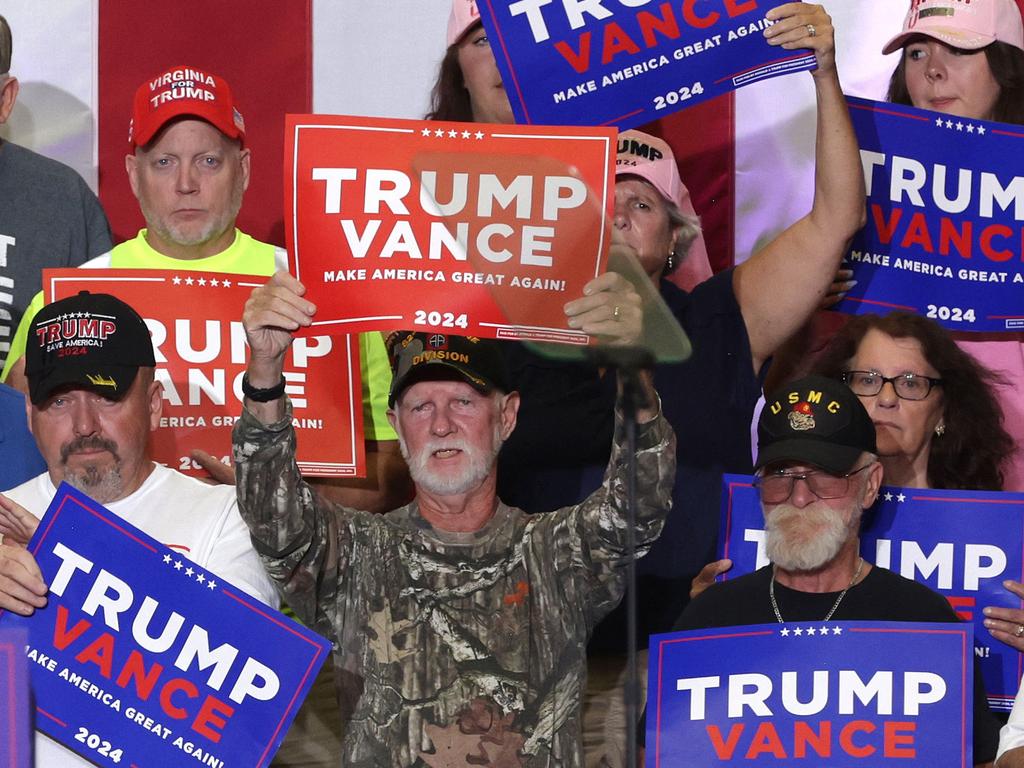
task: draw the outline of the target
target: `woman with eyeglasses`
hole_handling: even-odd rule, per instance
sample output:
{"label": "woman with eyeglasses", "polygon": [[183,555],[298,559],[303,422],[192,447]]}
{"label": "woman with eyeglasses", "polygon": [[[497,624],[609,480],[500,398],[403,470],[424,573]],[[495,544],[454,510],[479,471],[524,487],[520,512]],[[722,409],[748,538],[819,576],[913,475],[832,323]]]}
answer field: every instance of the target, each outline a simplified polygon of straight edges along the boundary
{"label": "woman with eyeglasses", "polygon": [[[992,388],[999,378],[959,347],[945,330],[932,321],[915,314],[894,313],[884,316],[867,314],[851,319],[832,340],[818,363],[818,373],[845,381],[864,404],[875,425],[878,450],[886,484],[906,487],[975,490],[1003,490],[1003,465],[1014,448],[1014,441],[1004,428],[1001,409]],[[994,638],[1019,651],[1024,651],[1024,611],[1015,608],[985,607],[985,625]],[[1022,692],[1001,735],[998,764],[1002,768],[1024,765],[1024,701]],[[1009,592],[1024,599],[1024,584],[1011,581],[1005,583]]]}
{"label": "woman with eyeglasses", "polygon": [[983,490],[1003,490],[1003,464],[1014,448],[1014,442],[1003,426],[1003,415],[992,389],[999,379],[962,350],[945,330],[933,321],[917,315],[899,312],[883,316],[870,314],[852,318],[831,340],[816,366],[819,373],[844,380],[861,399],[876,426],[878,446],[886,484],[905,487]]}

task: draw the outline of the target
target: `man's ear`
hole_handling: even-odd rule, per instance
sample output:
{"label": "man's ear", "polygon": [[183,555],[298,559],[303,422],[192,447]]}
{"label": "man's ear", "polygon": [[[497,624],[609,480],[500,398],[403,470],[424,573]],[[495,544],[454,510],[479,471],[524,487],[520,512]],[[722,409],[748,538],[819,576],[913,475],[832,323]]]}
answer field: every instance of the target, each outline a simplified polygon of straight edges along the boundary
{"label": "man's ear", "polygon": [[251,167],[251,150],[247,148],[242,148],[239,153],[239,161],[242,174],[243,186],[243,191],[247,189],[250,181]]}
{"label": "man's ear", "polygon": [[137,200],[139,196],[138,171],[138,165],[139,161],[134,153],[130,153],[125,156],[125,167],[131,189]]}
{"label": "man's ear", "polygon": [[521,401],[519,392],[514,391],[503,396],[500,406],[500,415],[502,430],[502,440],[507,439],[513,432],[517,422],[517,416]]}
{"label": "man's ear", "polygon": [[880,462],[876,459],[869,469],[865,470],[868,477],[866,482],[862,499],[862,509],[868,509],[876,500],[884,478],[884,471]]}
{"label": "man's ear", "polygon": [[13,77],[8,77],[0,87],[0,124],[6,123],[12,111],[18,95],[20,87],[17,78]]}
{"label": "man's ear", "polygon": [[163,393],[164,389],[162,383],[158,380],[154,379],[149,385],[148,391],[149,403],[150,429],[154,432],[159,426],[163,403]]}
{"label": "man's ear", "polygon": [[33,414],[33,409],[31,401],[26,394],[25,398],[26,418],[29,431],[34,437],[33,420],[32,418]]}

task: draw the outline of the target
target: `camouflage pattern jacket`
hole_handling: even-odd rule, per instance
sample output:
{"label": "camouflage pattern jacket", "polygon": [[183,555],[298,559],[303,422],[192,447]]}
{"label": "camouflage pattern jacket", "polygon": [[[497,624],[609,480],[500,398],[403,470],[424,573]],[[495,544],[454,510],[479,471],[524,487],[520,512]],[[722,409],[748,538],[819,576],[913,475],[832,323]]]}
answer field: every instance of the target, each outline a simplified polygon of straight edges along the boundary
{"label": "camouflage pattern jacket", "polygon": [[[289,416],[267,427],[246,411],[234,429],[239,507],[266,568],[299,618],[333,641],[338,665],[358,687],[345,733],[343,765],[376,768],[480,766],[581,766],[580,704],[585,682],[585,647],[592,627],[618,603],[625,590],[625,462],[620,426],[603,486],[579,505],[532,517],[499,503],[494,517],[480,530],[469,534],[437,531],[420,516],[415,503],[381,516],[344,508],[318,498],[301,478],[294,461],[295,439]],[[644,554],[659,533],[671,503],[675,452],[673,431],[661,416],[638,429],[638,553]]]}

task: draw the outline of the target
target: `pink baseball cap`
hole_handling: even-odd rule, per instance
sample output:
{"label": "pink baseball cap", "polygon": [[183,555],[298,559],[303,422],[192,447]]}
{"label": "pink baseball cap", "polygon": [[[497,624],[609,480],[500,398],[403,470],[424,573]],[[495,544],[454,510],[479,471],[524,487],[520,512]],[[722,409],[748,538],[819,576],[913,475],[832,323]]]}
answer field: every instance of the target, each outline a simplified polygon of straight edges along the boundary
{"label": "pink baseball cap", "polygon": [[[666,199],[676,205],[681,213],[699,221],[688,190],[682,182],[674,155],[670,147],[664,140],[637,130],[627,130],[618,134],[616,165],[616,177],[631,175],[639,177],[650,183]],[[712,272],[703,233],[699,231],[689,248],[681,265],[670,279],[688,290],[711,276]]]}
{"label": "pink baseball cap", "polygon": [[906,45],[907,41],[916,35],[924,35],[959,49],[972,50],[981,49],[998,40],[1024,50],[1024,22],[1015,0],[913,0],[904,22],[903,31],[891,39],[882,49],[882,54],[888,54]]}
{"label": "pink baseball cap", "polygon": [[143,146],[150,142],[162,127],[172,119],[181,116],[193,116],[210,123],[228,137],[244,142],[245,127],[243,118],[236,106],[228,84],[220,77],[193,67],[175,66],[142,83],[136,91],[133,104],[133,115],[129,131],[129,141],[132,146]]}
{"label": "pink baseball cap", "polygon": [[480,14],[475,0],[452,0],[452,6],[448,22],[447,33],[447,43],[449,47],[457,43],[470,28],[481,21]]}
{"label": "pink baseball cap", "polygon": [[689,201],[689,193],[681,179],[672,150],[664,140],[636,130],[629,130],[619,133],[616,163],[616,176],[632,175],[641,177],[650,183],[668,200],[683,210],[684,202]]}

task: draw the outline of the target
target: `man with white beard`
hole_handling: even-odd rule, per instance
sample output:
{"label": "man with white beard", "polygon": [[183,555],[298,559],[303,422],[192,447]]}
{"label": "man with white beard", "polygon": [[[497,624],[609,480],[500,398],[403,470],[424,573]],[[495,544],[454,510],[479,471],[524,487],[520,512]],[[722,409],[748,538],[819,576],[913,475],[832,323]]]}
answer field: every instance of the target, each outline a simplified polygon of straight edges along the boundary
{"label": "man with white beard", "polygon": [[[428,332],[398,332],[387,340],[394,373],[388,411],[416,488],[414,502],[386,514],[374,515],[335,505],[313,493],[299,475],[294,459],[295,437],[281,366],[293,332],[312,323],[316,309],[295,277],[281,271],[252,294],[243,317],[251,354],[243,387],[246,407],[233,433],[239,506],[265,568],[299,618],[334,642],[336,666],[352,707],[338,764],[359,768],[486,765],[531,768],[583,765],[579,706],[585,682],[585,647],[591,630],[622,598],[629,555],[623,424],[618,423],[604,483],[580,504],[533,516],[503,504],[496,495],[498,450],[515,428],[520,395],[511,389],[498,341]],[[637,507],[634,531],[638,555],[646,552],[660,532],[670,505],[676,455],[671,429],[662,415],[648,372],[638,374],[647,403],[637,410]],[[589,281],[584,296],[564,306],[574,328],[622,343],[634,343],[640,330],[640,298],[625,279],[608,272]],[[552,434],[553,441],[580,439],[576,435]]]}
{"label": "man with white beard", "polygon": [[[768,397],[758,425],[758,452],[756,480],[765,519],[766,553],[771,563],[755,572],[713,585],[691,601],[675,626],[676,630],[789,622],[860,620],[932,622],[960,621],[946,600],[925,586],[866,561],[860,554],[859,532],[863,511],[874,503],[882,482],[883,469],[877,458],[874,425],[857,396],[842,382],[814,375],[794,382]],[[980,672],[976,668],[974,707],[974,763],[986,765],[995,757],[999,725],[989,710]]]}

